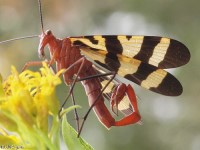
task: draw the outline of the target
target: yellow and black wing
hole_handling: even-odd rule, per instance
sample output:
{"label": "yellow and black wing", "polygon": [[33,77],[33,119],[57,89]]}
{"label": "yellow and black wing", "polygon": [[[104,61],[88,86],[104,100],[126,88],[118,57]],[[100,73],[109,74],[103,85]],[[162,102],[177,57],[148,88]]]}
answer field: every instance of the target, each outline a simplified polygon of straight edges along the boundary
{"label": "yellow and black wing", "polygon": [[171,39],[162,37],[150,36],[104,36],[89,36],[73,37],[69,37],[73,45],[79,46],[83,54],[91,58],[96,62],[107,69],[113,71],[115,71],[121,76],[132,81],[141,86],[152,91],[165,95],[174,96],[180,95],[182,92],[182,87],[179,81],[172,75],[164,70],[162,69],[178,67],[183,65],[187,63],[190,59],[190,55],[189,51],[185,45],[178,41]]}

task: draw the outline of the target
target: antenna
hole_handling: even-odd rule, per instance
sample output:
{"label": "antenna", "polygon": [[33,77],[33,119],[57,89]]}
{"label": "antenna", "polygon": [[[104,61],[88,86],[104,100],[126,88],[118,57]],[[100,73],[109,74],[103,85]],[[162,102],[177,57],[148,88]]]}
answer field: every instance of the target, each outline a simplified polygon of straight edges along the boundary
{"label": "antenna", "polygon": [[32,36],[27,36],[15,38],[3,41],[0,41],[0,44],[7,43],[7,42],[19,40],[24,39],[32,38],[39,37],[39,35],[30,35]]}
{"label": "antenna", "polygon": [[[3,41],[0,41],[0,45],[1,44],[13,41],[24,39],[32,38],[39,37],[39,35],[30,35],[32,36],[27,36],[15,38]],[[44,29],[43,20],[42,11],[41,0],[38,0],[39,12],[40,16],[41,28],[43,33],[44,33]]]}
{"label": "antenna", "polygon": [[40,17],[41,27],[43,34],[44,32],[44,27],[43,22],[42,9],[41,0],[38,0],[39,11]]}

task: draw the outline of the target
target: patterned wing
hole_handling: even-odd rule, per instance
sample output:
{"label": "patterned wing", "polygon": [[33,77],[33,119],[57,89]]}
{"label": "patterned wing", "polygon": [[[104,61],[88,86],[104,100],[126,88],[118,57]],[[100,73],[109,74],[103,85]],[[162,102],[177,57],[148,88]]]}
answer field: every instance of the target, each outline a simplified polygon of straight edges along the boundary
{"label": "patterned wing", "polygon": [[81,47],[81,51],[84,55],[89,57],[91,58],[100,65],[105,68],[111,71],[115,71],[121,76],[145,88],[154,92],[165,95],[170,96],[177,96],[181,94],[182,92],[182,87],[179,81],[172,75],[164,70],[149,64],[143,62],[139,60],[119,55],[114,56],[112,55],[107,55],[107,53],[103,50],[99,50],[93,51],[85,47]]}
{"label": "patterned wing", "polygon": [[145,63],[147,63],[162,69],[171,68],[182,66],[188,62],[190,58],[190,54],[188,49],[185,45],[178,41],[173,39],[163,37],[151,36],[122,36],[101,35],[98,35],[94,36],[88,36],[74,37],[70,37],[71,40],[74,45],[77,45],[83,47],[90,47],[90,50],[101,50],[105,51],[106,54],[110,56],[115,57],[119,55],[135,59],[137,59]]}

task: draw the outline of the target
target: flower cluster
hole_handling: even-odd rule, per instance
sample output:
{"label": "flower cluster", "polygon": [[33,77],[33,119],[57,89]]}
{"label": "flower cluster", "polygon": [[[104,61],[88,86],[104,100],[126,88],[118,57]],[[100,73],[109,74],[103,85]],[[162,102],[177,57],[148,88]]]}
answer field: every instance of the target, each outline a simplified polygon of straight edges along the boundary
{"label": "flower cluster", "polygon": [[59,123],[57,115],[60,107],[58,99],[56,95],[55,90],[56,86],[62,82],[59,77],[62,71],[54,75],[45,62],[39,72],[34,72],[26,69],[23,73],[18,73],[14,67],[11,68],[11,74],[4,82],[0,76],[0,140],[1,146],[7,146],[11,145],[20,146],[24,148],[37,149],[58,149],[59,145],[58,141],[59,137],[59,128]]}

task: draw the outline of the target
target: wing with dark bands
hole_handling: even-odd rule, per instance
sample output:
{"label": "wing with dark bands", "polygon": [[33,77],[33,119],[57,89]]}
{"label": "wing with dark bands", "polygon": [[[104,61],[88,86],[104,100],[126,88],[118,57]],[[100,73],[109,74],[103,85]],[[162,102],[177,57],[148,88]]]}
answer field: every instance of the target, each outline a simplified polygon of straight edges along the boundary
{"label": "wing with dark bands", "polygon": [[91,51],[84,47],[85,48],[81,48],[82,53],[87,56],[91,58],[100,65],[105,68],[111,71],[115,71],[121,76],[145,88],[154,92],[165,95],[170,96],[177,96],[181,94],[182,92],[182,87],[179,81],[172,75],[164,70],[149,64],[141,62],[140,60],[122,56],[118,54],[113,57],[113,55],[109,55],[102,50]]}
{"label": "wing with dark bands", "polygon": [[70,37],[70,38],[73,44],[76,45],[83,47],[90,47],[90,50],[103,50],[110,54],[111,55],[115,55],[119,54],[126,57],[137,59],[145,63],[147,63],[162,69],[178,67],[183,65],[187,63],[188,62],[190,58],[190,54],[188,49],[185,45],[180,42],[176,40],[164,37],[150,36],[136,36],[118,35],[114,36],[110,35],[93,35],[95,36],[90,36]]}

